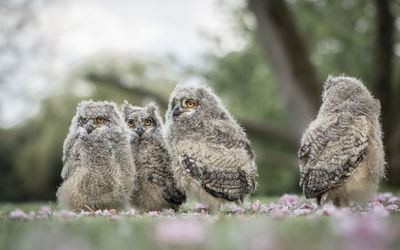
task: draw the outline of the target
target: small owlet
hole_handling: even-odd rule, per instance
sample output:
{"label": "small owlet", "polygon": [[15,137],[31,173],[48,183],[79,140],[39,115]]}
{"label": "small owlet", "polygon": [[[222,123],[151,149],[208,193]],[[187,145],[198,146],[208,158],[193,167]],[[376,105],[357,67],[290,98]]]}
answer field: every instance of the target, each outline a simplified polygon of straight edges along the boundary
{"label": "small owlet", "polygon": [[350,201],[360,204],[365,203],[373,197],[377,190],[380,179],[384,176],[385,164],[381,128],[379,121],[380,111],[380,102],[372,96],[364,85],[357,79],[343,76],[337,77],[330,76],[325,83],[322,99],[323,103],[316,118],[306,130],[301,140],[301,146],[299,150],[300,184],[306,198],[316,198],[319,205],[331,200],[337,206],[348,206]]}
{"label": "small owlet", "polygon": [[125,123],[130,132],[130,141],[132,154],[135,162],[136,172],[135,188],[131,196],[131,203],[135,208],[146,211],[158,211],[171,208],[177,211],[182,203],[186,201],[186,196],[183,190],[177,187],[176,181],[173,175],[172,160],[170,153],[165,140],[162,134],[163,123],[159,115],[155,104],[151,104],[145,107],[136,107],[125,102],[122,107],[123,115],[125,119]]}
{"label": "small owlet", "polygon": [[61,176],[64,181],[57,191],[57,196],[60,206],[67,209],[90,209],[94,210],[101,209],[120,209],[129,204],[129,198],[133,189],[135,173],[134,165],[132,156],[129,150],[128,132],[115,103],[105,102],[95,102],[91,101],[82,101],[77,107],[77,112],[73,119],[66,139],[64,143],[63,154],[63,167]]}
{"label": "small owlet", "polygon": [[178,85],[170,97],[168,110],[166,116],[166,126],[167,140],[172,150],[176,160],[175,171],[180,186],[184,187],[186,193],[206,205],[211,213],[217,212],[221,204],[228,201],[240,203],[246,197],[255,191],[257,170],[252,149],[244,131],[223,106],[219,98],[208,87],[188,85]]}

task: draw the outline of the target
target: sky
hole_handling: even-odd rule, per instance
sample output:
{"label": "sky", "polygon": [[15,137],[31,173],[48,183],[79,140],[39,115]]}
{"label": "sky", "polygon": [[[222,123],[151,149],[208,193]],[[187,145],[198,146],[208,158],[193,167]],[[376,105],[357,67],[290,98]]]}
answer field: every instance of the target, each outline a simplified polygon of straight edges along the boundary
{"label": "sky", "polygon": [[0,110],[1,114],[0,127],[7,128],[15,125],[21,120],[20,116],[32,116],[39,112],[40,100],[51,94],[53,89],[68,76],[69,69],[73,66],[83,62],[89,57],[113,53],[135,57],[158,57],[173,56],[181,65],[192,65],[200,62],[204,52],[210,48],[203,34],[216,34],[222,38],[222,47],[226,52],[238,49],[243,42],[234,33],[232,27],[232,18],[229,14],[228,6],[244,5],[242,0],[230,0],[228,5],[221,5],[219,0],[170,0],[166,1],[160,0],[68,0],[57,0],[37,9],[38,24],[19,38],[23,46],[29,46],[29,40],[38,39],[49,48],[38,57],[28,56],[23,66],[19,67],[19,72],[0,86]]}

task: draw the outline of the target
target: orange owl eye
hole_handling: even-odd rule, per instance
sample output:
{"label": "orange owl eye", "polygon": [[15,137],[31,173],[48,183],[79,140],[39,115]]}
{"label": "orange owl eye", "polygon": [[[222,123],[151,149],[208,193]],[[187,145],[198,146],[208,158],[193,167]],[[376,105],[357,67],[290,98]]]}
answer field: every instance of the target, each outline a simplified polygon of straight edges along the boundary
{"label": "orange owl eye", "polygon": [[188,108],[193,108],[195,106],[195,102],[192,100],[187,100],[185,103]]}
{"label": "orange owl eye", "polygon": [[87,118],[83,118],[80,120],[84,123],[85,123],[89,120]]}
{"label": "orange owl eye", "polygon": [[151,124],[151,120],[150,119],[146,119],[144,123],[147,127],[148,126]]}
{"label": "orange owl eye", "polygon": [[128,126],[131,127],[133,127],[135,123],[134,122],[133,120],[129,120],[128,122]]}
{"label": "orange owl eye", "polygon": [[104,122],[104,118],[102,117],[97,117],[97,122],[102,123]]}

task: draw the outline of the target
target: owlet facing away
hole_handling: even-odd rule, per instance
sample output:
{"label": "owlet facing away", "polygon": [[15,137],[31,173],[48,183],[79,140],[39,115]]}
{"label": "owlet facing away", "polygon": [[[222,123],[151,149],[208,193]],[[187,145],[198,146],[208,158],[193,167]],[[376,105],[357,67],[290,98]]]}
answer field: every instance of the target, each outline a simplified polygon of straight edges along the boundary
{"label": "owlet facing away", "polygon": [[381,128],[379,121],[380,111],[380,102],[371,95],[366,87],[357,79],[343,76],[338,77],[328,77],[325,83],[322,99],[323,103],[316,118],[308,127],[302,137],[299,151],[300,183],[306,198],[316,198],[319,205],[331,200],[337,206],[348,206],[350,201],[360,204],[364,203],[373,198],[377,190],[380,179],[384,176],[385,164]]}
{"label": "owlet facing away", "polygon": [[136,107],[131,105],[126,102],[122,107],[123,115],[125,119],[125,123],[130,132],[131,154],[134,158],[136,169],[135,189],[133,191],[131,198],[131,204],[136,208],[145,211],[153,211],[171,208],[178,211],[180,205],[187,200],[183,189],[178,188],[173,173],[172,158],[162,133],[163,124],[155,105],[151,104],[145,107]]}
{"label": "owlet facing away", "polygon": [[228,201],[240,203],[246,197],[255,191],[257,170],[252,149],[244,131],[223,106],[219,98],[206,86],[178,85],[170,97],[168,110],[166,114],[166,126],[167,140],[173,152],[176,162],[174,170],[180,184],[185,190],[188,195],[207,205],[210,212],[214,213],[218,211],[221,204]]}
{"label": "owlet facing away", "polygon": [[133,160],[132,156],[129,150],[128,132],[115,103],[105,102],[82,101],[77,107],[77,112],[73,119],[66,139],[64,143],[63,154],[63,167],[61,175],[64,181],[57,191],[57,196],[60,206],[67,209],[119,209],[123,208],[129,204],[129,198],[133,189],[135,172]]}

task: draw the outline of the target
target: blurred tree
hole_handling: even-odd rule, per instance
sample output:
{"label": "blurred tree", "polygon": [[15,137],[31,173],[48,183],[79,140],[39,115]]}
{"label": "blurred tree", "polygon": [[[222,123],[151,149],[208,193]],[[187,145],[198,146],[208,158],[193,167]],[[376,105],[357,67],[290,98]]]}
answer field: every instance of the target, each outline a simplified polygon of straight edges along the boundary
{"label": "blurred tree", "polygon": [[[18,127],[12,129],[0,130],[0,145],[2,166],[0,170],[0,200],[18,201],[35,200],[54,200],[56,189],[61,182],[60,174],[62,167],[62,155],[63,141],[67,134],[77,104],[81,99],[108,100],[120,103],[126,100],[135,105],[142,105],[147,102],[154,101],[162,97],[165,103],[174,85],[171,79],[166,76],[171,70],[165,71],[165,65],[157,62],[127,59],[120,56],[105,56],[101,60],[97,58],[77,67],[71,74],[70,78],[59,91],[43,101],[39,115],[33,118],[24,118]],[[96,72],[115,80],[117,76],[126,79],[136,79],[130,82],[138,92],[132,91],[126,86],[122,87],[118,83],[108,82],[108,79],[93,83],[85,80],[86,76],[96,75]],[[144,92],[147,88],[160,91],[158,95],[148,95]]]}
{"label": "blurred tree", "polygon": [[[394,18],[392,12],[394,5],[391,0],[376,0],[374,5],[369,1],[297,1],[249,0],[249,7],[255,15],[258,25],[257,31],[261,40],[261,45],[266,52],[266,56],[276,76],[283,98],[286,103],[289,116],[294,117],[299,113],[305,118],[292,123],[295,131],[302,131],[307,123],[315,113],[315,109],[304,108],[305,106],[314,107],[320,97],[316,81],[318,77],[310,60],[318,51],[318,43],[329,37],[335,43],[327,44],[335,52],[333,56],[336,63],[331,64],[321,58],[322,64],[329,68],[329,73],[340,72],[361,78],[369,84],[370,88],[381,101],[382,107],[382,118],[390,170],[389,178],[392,185],[400,186],[400,161],[398,161],[400,133],[400,123],[397,112],[399,107],[399,87],[393,84],[393,70]],[[296,24],[303,29],[323,25],[323,33],[327,32],[322,39],[315,39],[321,32],[317,29],[308,29],[299,33]],[[288,1],[300,18],[295,20],[288,6]],[[303,41],[307,42],[312,51],[310,59]],[[339,62],[343,62],[349,68],[343,68]],[[302,18],[305,13],[309,15],[307,19]],[[306,12],[305,9],[312,9],[314,12]],[[298,95],[304,98],[294,98]],[[300,34],[306,34],[303,38]],[[298,139],[300,134],[296,132]],[[371,24],[375,22],[375,27]]]}
{"label": "blurred tree", "polygon": [[152,100],[160,104],[162,113],[166,109],[169,95],[177,82],[204,81],[211,85],[222,98],[227,107],[246,129],[256,152],[259,177],[258,194],[278,195],[284,192],[300,192],[298,185],[297,150],[299,137],[305,125],[315,116],[320,100],[322,81],[329,74],[339,74],[343,73],[363,79],[374,93],[382,101],[385,138],[391,170],[389,177],[394,185],[400,186],[400,166],[400,147],[399,104],[400,84],[399,55],[393,54],[393,45],[399,43],[394,23],[399,6],[386,0],[380,1],[297,1],[249,0],[249,9],[244,6],[232,10],[234,29],[243,44],[234,50],[222,53],[221,35],[209,35],[212,46],[204,57],[204,62],[189,68],[183,67],[172,58],[137,59],[116,54],[92,58],[82,65],[78,65],[71,70],[70,77],[57,92],[42,102],[41,110],[35,118],[21,117],[19,127],[0,131],[0,200],[55,199],[55,190],[60,181],[62,145],[77,103],[82,99],[109,100],[120,103],[125,99],[136,105],[142,105]]}

